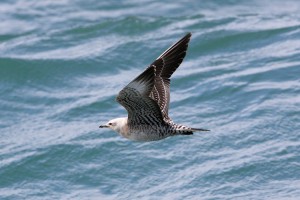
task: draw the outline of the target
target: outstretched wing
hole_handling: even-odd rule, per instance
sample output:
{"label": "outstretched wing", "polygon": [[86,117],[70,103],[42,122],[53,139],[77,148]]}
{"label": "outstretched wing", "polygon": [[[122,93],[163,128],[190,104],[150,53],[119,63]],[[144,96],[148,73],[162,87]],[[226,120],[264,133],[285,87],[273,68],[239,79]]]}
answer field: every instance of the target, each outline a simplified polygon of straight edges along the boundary
{"label": "outstretched wing", "polygon": [[171,76],[179,66],[182,62],[185,56],[191,36],[191,33],[187,33],[184,37],[174,44],[164,52],[151,64],[149,68],[154,65],[156,68],[154,86],[150,94],[151,98],[156,101],[160,109],[165,120],[171,120],[168,116],[168,112],[170,99],[170,78]]}
{"label": "outstretched wing", "polygon": [[116,99],[128,112],[128,122],[130,126],[139,125],[160,125],[164,123],[161,111],[158,105],[154,100],[149,97],[154,85],[155,75],[156,66],[153,65],[149,67],[141,74],[120,91]]}

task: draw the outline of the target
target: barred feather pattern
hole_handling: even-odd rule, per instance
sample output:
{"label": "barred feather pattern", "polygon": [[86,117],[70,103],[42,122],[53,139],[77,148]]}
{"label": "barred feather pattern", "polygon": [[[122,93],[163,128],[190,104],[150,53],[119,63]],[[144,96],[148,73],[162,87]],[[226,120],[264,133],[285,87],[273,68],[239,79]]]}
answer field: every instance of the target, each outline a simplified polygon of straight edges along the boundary
{"label": "barred feather pattern", "polygon": [[163,139],[169,136],[180,135],[189,135],[193,134],[193,131],[207,131],[204,129],[196,129],[174,123],[168,115],[170,96],[170,78],[175,71],[179,67],[185,56],[189,41],[190,41],[191,33],[187,33],[184,37],[174,44],[164,52],[143,72],[120,91],[116,99],[128,112],[128,118],[117,118],[106,124],[99,127],[109,127],[128,139],[140,141],[150,141]]}

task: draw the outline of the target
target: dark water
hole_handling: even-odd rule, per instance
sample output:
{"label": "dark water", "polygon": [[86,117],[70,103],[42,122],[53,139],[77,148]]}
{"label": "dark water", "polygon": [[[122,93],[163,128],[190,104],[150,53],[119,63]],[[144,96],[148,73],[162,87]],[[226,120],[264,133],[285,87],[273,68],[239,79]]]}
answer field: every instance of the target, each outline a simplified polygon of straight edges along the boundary
{"label": "dark water", "polygon": [[[3,0],[0,5],[0,199],[202,199],[299,199],[300,193],[300,5],[298,0],[290,1],[189,1],[184,2],[164,1],[73,1]],[[100,124],[112,118],[126,115],[125,110],[113,100],[119,90],[138,74],[170,45],[187,32],[193,32],[192,38],[186,59],[173,77],[170,115],[175,122],[210,129],[210,133],[198,133],[192,136],[178,136],[156,142],[144,143],[132,142],[122,138],[112,131],[97,129]]]}

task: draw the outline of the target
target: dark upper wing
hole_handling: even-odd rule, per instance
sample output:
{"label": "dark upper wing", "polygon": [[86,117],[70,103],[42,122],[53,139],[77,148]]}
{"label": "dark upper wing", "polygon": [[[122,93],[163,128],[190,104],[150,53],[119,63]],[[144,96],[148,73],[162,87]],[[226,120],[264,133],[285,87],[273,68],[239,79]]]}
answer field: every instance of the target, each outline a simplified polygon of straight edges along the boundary
{"label": "dark upper wing", "polygon": [[151,125],[162,124],[164,123],[161,111],[159,107],[155,101],[149,97],[151,91],[154,85],[155,71],[156,67],[153,65],[149,67],[141,74],[120,91],[117,97],[117,101],[127,110],[128,114],[128,122],[130,126],[139,125]]}
{"label": "dark upper wing", "polygon": [[159,56],[150,66],[151,67],[152,65],[156,66],[155,81],[154,86],[149,96],[156,101],[160,108],[164,119],[169,120],[168,113],[170,98],[170,78],[171,76],[179,66],[182,62],[186,54],[191,35],[191,33],[187,33],[184,37],[174,44]]}

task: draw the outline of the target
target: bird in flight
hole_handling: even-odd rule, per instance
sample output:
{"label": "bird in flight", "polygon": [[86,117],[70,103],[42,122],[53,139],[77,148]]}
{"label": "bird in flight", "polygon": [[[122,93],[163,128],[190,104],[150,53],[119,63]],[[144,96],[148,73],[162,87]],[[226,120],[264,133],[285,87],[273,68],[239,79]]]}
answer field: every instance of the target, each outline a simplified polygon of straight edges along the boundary
{"label": "bird in flight", "polygon": [[196,131],[208,131],[210,130],[199,128],[194,128],[174,123],[168,115],[169,104],[170,100],[170,79],[172,75],[182,62],[185,56],[191,36],[191,33],[187,33],[186,35],[161,54],[150,66],[120,91],[116,99],[128,112],[128,117],[118,118],[108,121],[108,123],[99,126],[99,128],[110,128],[125,138],[136,141],[151,141],[164,139],[170,136],[181,135],[191,135]]}

